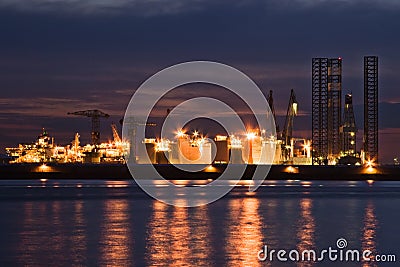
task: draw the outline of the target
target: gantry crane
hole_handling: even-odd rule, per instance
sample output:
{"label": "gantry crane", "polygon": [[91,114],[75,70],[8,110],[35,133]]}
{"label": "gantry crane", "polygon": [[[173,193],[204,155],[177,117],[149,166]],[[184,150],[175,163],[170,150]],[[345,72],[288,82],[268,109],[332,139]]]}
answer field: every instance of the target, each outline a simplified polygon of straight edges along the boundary
{"label": "gantry crane", "polygon": [[84,111],[70,112],[66,113],[69,115],[73,115],[89,117],[92,119],[92,128],[91,135],[92,145],[93,145],[97,146],[99,142],[100,138],[100,118],[107,118],[110,116],[109,115],[99,110],[86,110]]}
{"label": "gantry crane", "polygon": [[293,124],[294,118],[297,114],[297,105],[298,105],[295,94],[293,88],[291,91],[288,108],[287,111],[284,128],[282,132],[282,139],[283,157],[284,159],[288,159],[288,157],[293,157],[293,150],[291,142],[292,140]]}

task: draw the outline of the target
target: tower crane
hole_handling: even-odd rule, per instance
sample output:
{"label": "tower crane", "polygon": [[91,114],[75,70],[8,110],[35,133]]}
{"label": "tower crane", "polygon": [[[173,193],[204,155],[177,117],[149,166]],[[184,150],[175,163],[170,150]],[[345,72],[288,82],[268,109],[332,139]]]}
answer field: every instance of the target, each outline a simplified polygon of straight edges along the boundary
{"label": "tower crane", "polygon": [[93,145],[97,146],[99,142],[100,138],[100,118],[107,118],[110,116],[109,115],[99,110],[84,110],[86,111],[69,112],[66,114],[71,115],[90,117],[92,121],[92,128],[91,135],[92,145]]}
{"label": "tower crane", "polygon": [[293,89],[291,91],[288,108],[287,111],[284,128],[282,132],[282,139],[283,153],[284,159],[286,159],[293,156],[293,149],[291,143],[292,139],[293,125],[294,118],[297,114],[297,107],[298,103]]}

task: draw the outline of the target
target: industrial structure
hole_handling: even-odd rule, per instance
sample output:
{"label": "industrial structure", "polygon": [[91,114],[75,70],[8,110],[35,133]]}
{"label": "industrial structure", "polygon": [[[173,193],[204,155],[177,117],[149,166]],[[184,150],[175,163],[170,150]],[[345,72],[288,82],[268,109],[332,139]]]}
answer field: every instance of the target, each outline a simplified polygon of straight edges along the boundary
{"label": "industrial structure", "polygon": [[328,60],[328,160],[333,161],[340,156],[341,146],[340,134],[342,107],[341,103],[342,93],[342,60],[339,56],[339,58],[333,58]]}
{"label": "industrial structure", "polygon": [[91,124],[91,135],[92,145],[97,146],[99,142],[100,138],[100,118],[107,118],[110,116],[109,115],[99,110],[84,110],[86,111],[69,112],[66,114],[70,115],[74,115],[81,116],[90,117],[92,121]]}
{"label": "industrial structure", "polygon": [[276,129],[276,133],[279,133],[280,131],[279,125],[276,120],[276,115],[274,105],[273,95],[273,91],[271,90],[270,89],[267,99],[267,101],[269,105],[271,112],[271,113],[267,113],[267,118],[269,121],[269,115],[270,117],[272,113],[272,115],[273,119],[275,123]]}
{"label": "industrial structure", "polygon": [[347,164],[358,164],[360,161],[369,162],[378,160],[378,58],[375,56],[365,56],[364,61],[364,142],[360,160],[356,145],[356,138],[357,130],[354,113],[352,99],[352,94],[346,94],[344,110],[342,110],[342,58],[312,58],[312,164],[319,165],[335,164],[339,162],[345,157],[354,159],[347,161],[341,161]]}
{"label": "industrial structure", "polygon": [[[307,140],[306,138],[293,137],[294,119],[297,115],[298,109],[298,104],[294,90],[292,89],[290,93],[289,101],[286,114],[284,126],[282,131],[280,131],[279,123],[275,120],[276,126],[277,139],[275,140],[276,146],[275,158],[274,163],[281,164],[290,164],[307,165],[311,164],[311,140]],[[275,119],[275,111],[273,98],[272,93],[271,89],[267,98],[270,108]]]}
{"label": "industrial structure", "polygon": [[137,135],[138,127],[144,127],[148,126],[155,127],[156,125],[155,123],[147,122],[140,121],[133,117],[128,117],[120,120],[121,127],[124,123],[127,130],[128,139],[132,141],[131,142],[129,154],[131,158],[134,162],[138,162],[138,158],[137,157],[138,153],[137,144],[138,140],[137,139]]}
{"label": "industrial structure", "polygon": [[312,164],[321,164],[328,159],[328,58],[313,58],[312,61]]}
{"label": "industrial structure", "polygon": [[290,158],[293,158],[293,142],[292,144],[293,133],[294,117],[297,116],[297,107],[298,105],[295,94],[293,88],[290,95],[284,127],[281,136],[282,142],[282,146],[283,160],[286,161],[290,160]]}
{"label": "industrial structure", "polygon": [[341,128],[342,150],[342,156],[356,157],[357,152],[356,151],[356,136],[357,130],[354,113],[352,99],[352,94],[345,94],[345,104],[343,118],[343,124]]}
{"label": "industrial structure", "polygon": [[[146,136],[137,141],[138,127],[156,126],[156,124],[140,121],[133,117],[123,118],[120,123],[125,125],[128,140],[121,140],[115,123],[111,125],[113,140],[106,143],[100,143],[100,118],[108,118],[109,115],[99,110],[89,110],[67,113],[71,115],[90,117],[92,122],[91,143],[81,147],[77,132],[72,142],[65,146],[56,145],[53,140],[44,129],[34,143],[20,144],[15,148],[6,148],[7,154],[12,157],[12,162],[89,162],[93,163],[106,162],[125,162],[127,154],[136,163],[173,164],[244,164],[269,164],[310,165],[357,164],[378,162],[378,56],[365,56],[364,61],[364,132],[362,149],[357,151],[357,127],[354,113],[352,92],[344,96],[344,109],[342,109],[342,58],[312,58],[312,140],[293,136],[294,122],[298,112],[298,104],[294,90],[291,90],[284,125],[280,128],[276,118],[272,89],[266,98],[272,112],[267,112],[268,119],[274,119],[276,126],[276,136],[267,134],[263,129],[248,129],[244,132],[233,132],[228,135],[222,134],[214,136],[213,140],[204,137],[198,131],[178,130],[175,138],[167,139],[157,137],[149,133],[148,128],[143,128]],[[275,147],[275,151],[271,151],[271,147]]]}
{"label": "industrial structure", "polygon": [[342,67],[342,58],[312,58],[312,128],[313,158],[313,164],[320,164],[334,161],[340,155],[341,147],[340,135],[341,119]]}
{"label": "industrial structure", "polygon": [[[125,161],[124,156],[129,149],[129,144],[121,140],[115,127],[115,125],[112,125],[112,129],[114,137],[112,141],[96,144],[98,145],[89,144],[82,146],[80,145],[79,134],[76,133],[73,141],[67,145],[57,145],[53,139],[44,128],[42,132],[38,137],[35,142],[29,143],[22,143],[17,146],[19,147],[6,148],[6,154],[12,158],[11,163],[44,163],[48,162],[63,163],[98,163],[102,162],[117,163],[121,163]],[[96,153],[92,152],[96,149]]]}
{"label": "industrial structure", "polygon": [[364,139],[363,137],[364,145],[363,147],[364,151],[364,157],[366,160],[378,162],[378,56],[365,56],[364,59]]}

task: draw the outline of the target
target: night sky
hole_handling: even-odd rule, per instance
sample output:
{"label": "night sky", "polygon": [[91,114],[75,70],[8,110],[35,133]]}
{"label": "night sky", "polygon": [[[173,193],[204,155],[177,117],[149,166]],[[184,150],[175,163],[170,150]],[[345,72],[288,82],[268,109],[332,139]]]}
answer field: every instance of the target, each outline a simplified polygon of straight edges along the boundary
{"label": "night sky", "polygon": [[33,141],[44,126],[59,144],[68,144],[73,140],[75,132],[79,132],[83,143],[89,142],[90,120],[86,118],[67,116],[67,112],[89,109],[99,109],[110,114],[111,118],[102,121],[102,140],[112,137],[110,124],[122,118],[130,98],[139,85],[157,71],[177,63],[194,60],[212,60],[230,65],[249,75],[267,95],[270,89],[274,90],[275,104],[279,124],[283,124],[291,88],[295,89],[299,106],[300,116],[295,119],[295,136],[311,136],[311,57],[343,57],[343,94],[352,91],[358,129],[358,149],[361,149],[363,121],[363,55],[379,55],[379,98],[380,156],[382,162],[392,162],[394,156],[400,155],[400,120],[396,117],[400,112],[399,72],[400,60],[400,2],[396,0],[291,0],[248,1],[174,0],[165,1],[129,0],[0,0],[0,153],[4,153],[5,147]]}

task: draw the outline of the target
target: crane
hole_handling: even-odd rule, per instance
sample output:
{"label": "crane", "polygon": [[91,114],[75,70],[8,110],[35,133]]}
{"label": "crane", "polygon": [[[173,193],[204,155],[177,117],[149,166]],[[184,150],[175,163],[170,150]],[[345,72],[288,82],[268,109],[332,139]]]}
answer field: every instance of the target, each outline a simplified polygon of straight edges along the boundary
{"label": "crane", "polygon": [[90,117],[92,121],[92,128],[91,135],[92,145],[93,145],[97,146],[99,142],[100,138],[100,118],[107,118],[110,116],[109,115],[99,110],[84,110],[86,111],[69,112],[66,114],[71,115]]}
{"label": "crane", "polygon": [[282,144],[283,148],[284,158],[287,158],[289,155],[292,156],[293,150],[291,147],[291,143],[293,128],[293,124],[294,118],[297,114],[297,107],[298,103],[293,89],[291,91],[288,108],[287,111],[284,128],[282,132]]}
{"label": "crane", "polygon": [[273,95],[272,96],[273,91],[271,90],[270,89],[269,94],[267,98],[268,103],[270,107],[271,112],[276,126],[276,133],[278,137],[279,135],[279,126],[276,120],[276,114],[275,114]]}
{"label": "crane", "polygon": [[118,133],[118,131],[115,124],[113,122],[111,125],[113,136],[114,142],[117,143],[121,143],[121,139]]}

